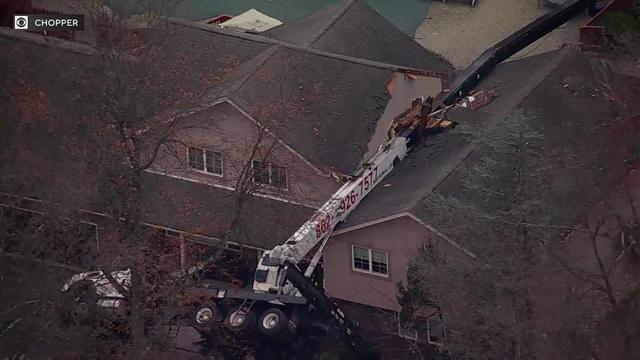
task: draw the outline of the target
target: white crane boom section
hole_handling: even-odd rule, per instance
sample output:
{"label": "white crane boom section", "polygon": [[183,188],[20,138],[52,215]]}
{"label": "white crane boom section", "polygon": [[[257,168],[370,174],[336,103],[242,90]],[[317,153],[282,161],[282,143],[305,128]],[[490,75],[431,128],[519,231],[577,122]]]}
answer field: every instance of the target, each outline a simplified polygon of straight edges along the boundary
{"label": "white crane boom section", "polygon": [[392,170],[396,159],[402,160],[407,155],[407,137],[397,137],[383,145],[365,166],[358,176],[348,181],[326,202],[315,212],[313,216],[298,229],[285,243],[265,252],[258,265],[258,270],[262,270],[266,274],[263,281],[254,281],[254,290],[267,292],[277,284],[282,285],[278,279],[278,271],[280,266],[287,262],[297,264],[315,247],[330,235],[339,222],[343,221],[360,203],[364,197],[372,191]]}
{"label": "white crane boom section", "polygon": [[300,261],[319,243],[327,236],[329,236],[337,224],[345,219],[359,204],[366,195],[370,193],[393,168],[395,159],[403,159],[407,152],[406,138],[397,137],[387,146],[376,153],[360,175],[348,181],[326,202],[315,212],[313,216],[298,229],[284,244],[276,246],[271,253],[271,260],[282,264],[285,260],[296,264]]}

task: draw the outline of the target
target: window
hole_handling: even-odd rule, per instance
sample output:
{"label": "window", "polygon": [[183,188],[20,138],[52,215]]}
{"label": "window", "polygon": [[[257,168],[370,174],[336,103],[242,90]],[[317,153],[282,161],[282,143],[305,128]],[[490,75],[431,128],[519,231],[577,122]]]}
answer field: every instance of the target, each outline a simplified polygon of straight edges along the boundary
{"label": "window", "polygon": [[271,175],[272,185],[279,188],[284,189],[288,188],[287,187],[287,181],[286,170],[285,168],[280,166],[272,165],[271,168]]}
{"label": "window", "polygon": [[164,229],[164,235],[170,237],[179,237],[180,235],[180,233],[176,231],[168,229]]}
{"label": "window", "polygon": [[406,324],[404,324],[400,321],[398,321],[398,332],[399,336],[409,340],[413,340],[414,341],[418,339],[418,335],[417,330],[414,329]]}
{"label": "window", "polygon": [[265,167],[263,163],[261,161],[253,160],[252,164],[253,168],[253,181],[257,183],[270,185],[270,182],[269,169]]}
{"label": "window", "polygon": [[216,152],[208,150],[205,152],[206,168],[206,172],[219,175],[223,175],[222,162],[222,156],[220,152]]}
{"label": "window", "polygon": [[188,159],[189,167],[193,169],[211,174],[222,176],[223,172],[222,153],[210,150],[206,150],[195,147],[188,147]]}
{"label": "window", "polygon": [[388,256],[386,252],[353,245],[352,249],[353,251],[353,269],[357,271],[369,272],[375,274],[388,275]]}
{"label": "window", "polygon": [[253,173],[253,181],[257,183],[273,186],[282,189],[287,189],[287,179],[286,168],[279,166],[271,164],[264,164],[262,161],[254,160],[252,161]]}
{"label": "window", "polygon": [[189,167],[202,171],[204,171],[204,153],[202,149],[197,148],[193,147],[189,147],[188,150]]}
{"label": "window", "polygon": [[434,344],[438,344],[442,343],[446,335],[445,328],[443,324],[442,314],[437,314],[439,315],[432,316],[427,319],[427,330],[428,342]]}

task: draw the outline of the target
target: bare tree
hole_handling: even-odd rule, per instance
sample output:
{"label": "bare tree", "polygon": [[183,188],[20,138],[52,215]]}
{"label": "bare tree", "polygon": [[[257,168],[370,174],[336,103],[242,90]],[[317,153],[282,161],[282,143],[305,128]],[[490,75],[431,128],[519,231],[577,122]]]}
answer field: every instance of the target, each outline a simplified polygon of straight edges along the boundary
{"label": "bare tree", "polygon": [[[101,269],[112,285],[125,296],[128,308],[124,334],[128,341],[113,343],[110,350],[125,356],[144,357],[154,344],[154,338],[177,312],[178,293],[185,285],[183,279],[172,277],[166,265],[175,259],[176,252],[166,252],[169,245],[158,232],[145,226],[145,176],[160,157],[172,157],[185,164],[183,148],[190,145],[180,136],[185,130],[206,130],[184,120],[191,109],[195,109],[202,99],[199,92],[204,89],[190,86],[184,68],[166,63],[165,56],[170,51],[172,28],[162,18],[160,8],[147,12],[133,28],[131,19],[111,11],[100,1],[83,1],[84,10],[95,32],[95,54],[83,58],[82,66],[72,67],[74,77],[67,89],[91,89],[83,92],[69,91],[62,95],[72,97],[92,111],[81,114],[52,106],[50,99],[58,94],[30,82],[31,69],[15,71],[16,89],[8,92],[10,109],[22,123],[36,119],[59,137],[52,143],[67,157],[64,162],[54,163],[45,156],[38,158],[24,151],[20,141],[28,130],[24,126],[16,130],[6,123],[8,131],[3,134],[17,153],[24,154],[21,168],[34,180],[26,183],[34,187],[48,188],[46,198],[56,205],[55,217],[73,222],[83,218],[80,210],[99,205],[98,210],[108,212],[99,225],[99,251],[94,244],[89,252],[91,259],[76,270]],[[226,144],[230,151],[245,152],[236,166],[239,174],[234,180],[234,197],[236,204],[233,210],[231,228],[218,248],[216,257],[220,258],[225,241],[237,241],[242,229],[243,208],[253,194],[266,189],[259,179],[264,168],[255,167],[256,160],[267,167],[284,147],[281,139],[304,114],[295,90],[282,80],[291,81],[286,57],[277,72],[268,73],[269,81],[280,86],[278,100],[250,111],[260,120],[255,126],[255,136],[248,138],[245,144]],[[78,256],[58,250],[77,250],[73,242],[82,240],[53,222],[48,226],[61,232],[53,237],[50,231],[37,242],[33,241],[35,230],[23,231],[19,244],[54,249],[34,259],[62,265]],[[113,278],[112,270],[131,269],[131,287],[125,287]],[[236,69],[239,64],[231,62],[220,72],[217,82]],[[2,157],[15,170],[16,157],[8,150]],[[3,244],[7,251],[16,239],[14,235]],[[300,175],[293,171],[286,174],[290,181]],[[40,224],[32,221],[29,226],[37,229]],[[219,342],[218,347],[230,344],[228,340]],[[16,176],[16,183],[25,183]],[[214,125],[207,130],[217,131]]]}
{"label": "bare tree", "polygon": [[[627,241],[637,224],[637,211],[630,190],[633,186],[625,185],[620,197],[626,205],[615,207],[610,199],[615,190],[602,186],[604,177],[584,164],[601,151],[608,151],[608,170],[614,178],[630,159],[622,159],[609,148],[574,154],[571,148],[553,148],[544,133],[533,128],[534,114],[515,113],[496,126],[487,128],[476,135],[477,147],[468,164],[458,171],[461,185],[453,196],[431,195],[422,200],[435,226],[470,249],[478,257],[473,261],[442,250],[439,241],[434,239],[432,248],[422,253],[411,266],[408,275],[411,293],[420,295],[412,298],[416,305],[437,304],[444,316],[447,326],[447,351],[475,358],[535,358],[538,351],[560,351],[567,358],[599,357],[594,345],[596,324],[606,311],[601,305],[615,307],[628,277],[621,268],[620,250],[613,250],[623,236]],[[564,320],[553,338],[537,325],[538,319],[551,316],[539,310],[559,312]],[[536,338],[546,339],[542,348],[535,343]],[[627,242],[626,253],[631,250]],[[557,347],[552,350],[543,347]]]}
{"label": "bare tree", "polygon": [[[39,188],[55,211],[55,218],[79,220],[80,210],[91,208],[89,203],[100,204],[99,210],[107,213],[100,223],[100,251],[91,248],[95,260],[77,267],[86,270],[100,268],[113,286],[124,296],[129,307],[127,324],[132,346],[117,346],[118,353],[128,353],[137,358],[143,357],[150,347],[150,340],[175,312],[177,296],[182,283],[170,277],[162,252],[156,251],[153,244],[158,242],[158,233],[144,225],[142,192],[145,172],[160,154],[171,152],[175,134],[183,128],[180,113],[172,110],[190,106],[197,101],[196,90],[186,84],[183,67],[168,67],[162,61],[170,43],[171,30],[164,21],[159,7],[146,14],[143,29],[134,30],[126,17],[112,13],[99,1],[86,1],[85,13],[96,32],[95,52],[77,63],[67,62],[73,78],[67,77],[62,83],[72,85],[59,94],[31,79],[40,63],[31,68],[15,66],[16,89],[6,94],[9,113],[16,117],[19,125],[6,123],[8,143],[23,153],[25,161],[16,168],[17,159],[8,153],[2,158],[8,169],[21,169],[30,174],[28,182],[3,177],[3,183]],[[21,232],[25,238],[18,245],[35,247],[27,255],[61,264],[79,257],[69,251],[80,238],[57,223],[47,220],[33,230]],[[28,130],[21,125],[29,121],[37,125],[41,135],[56,134],[52,153],[26,154],[20,139]],[[114,259],[120,259],[120,266],[131,269],[131,287],[125,287],[110,275],[115,270]],[[68,108],[56,108],[50,100],[60,95],[69,98]],[[3,239],[3,248],[11,251],[16,235]],[[39,95],[38,102],[26,101],[29,90]],[[76,107],[93,110],[81,114]],[[56,278],[58,292],[63,282]],[[64,156],[56,157],[57,147]],[[34,241],[38,232],[45,234]]]}
{"label": "bare tree", "polygon": [[[541,336],[536,328],[534,300],[540,301],[538,278],[549,273],[548,248],[556,246],[563,233],[570,231],[585,231],[574,226],[579,209],[586,206],[578,192],[591,191],[594,198],[606,193],[587,181],[590,177],[578,170],[561,177],[563,165],[547,148],[544,134],[532,127],[534,115],[517,112],[495,126],[486,128],[477,137],[476,155],[472,155],[472,165],[463,167],[460,171],[461,186],[453,197],[431,194],[422,200],[437,227],[467,246],[477,257],[474,261],[445,252],[433,250],[441,245],[435,242],[433,249],[422,254],[412,266],[408,275],[424,295],[422,301],[438,305],[447,321],[448,328],[447,349],[475,358],[503,358],[524,359],[536,357],[535,337]],[[610,271],[603,265],[595,272],[602,281],[601,289],[609,294],[606,278]],[[594,231],[585,232],[592,235],[592,247],[595,260],[599,259],[599,249],[595,241],[601,229],[597,226]]]}

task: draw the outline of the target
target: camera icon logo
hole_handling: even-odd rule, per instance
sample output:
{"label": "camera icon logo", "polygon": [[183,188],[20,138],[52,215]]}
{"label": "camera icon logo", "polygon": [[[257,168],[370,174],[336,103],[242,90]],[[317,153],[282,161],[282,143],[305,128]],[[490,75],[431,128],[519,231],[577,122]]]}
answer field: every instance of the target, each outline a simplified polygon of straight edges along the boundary
{"label": "camera icon logo", "polygon": [[14,29],[23,30],[27,30],[29,24],[28,20],[28,16],[24,15],[15,15],[14,18]]}

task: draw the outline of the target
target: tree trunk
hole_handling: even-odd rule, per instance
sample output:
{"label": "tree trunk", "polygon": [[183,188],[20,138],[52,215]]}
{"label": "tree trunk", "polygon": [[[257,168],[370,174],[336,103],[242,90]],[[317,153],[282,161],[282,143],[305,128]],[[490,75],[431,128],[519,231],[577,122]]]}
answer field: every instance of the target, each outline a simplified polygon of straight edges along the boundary
{"label": "tree trunk", "polygon": [[138,266],[133,268],[131,274],[131,284],[130,309],[130,320],[131,334],[133,349],[133,355],[134,359],[142,359],[146,350],[146,344],[144,320],[142,302],[143,304],[142,277],[142,273],[138,270]]}

